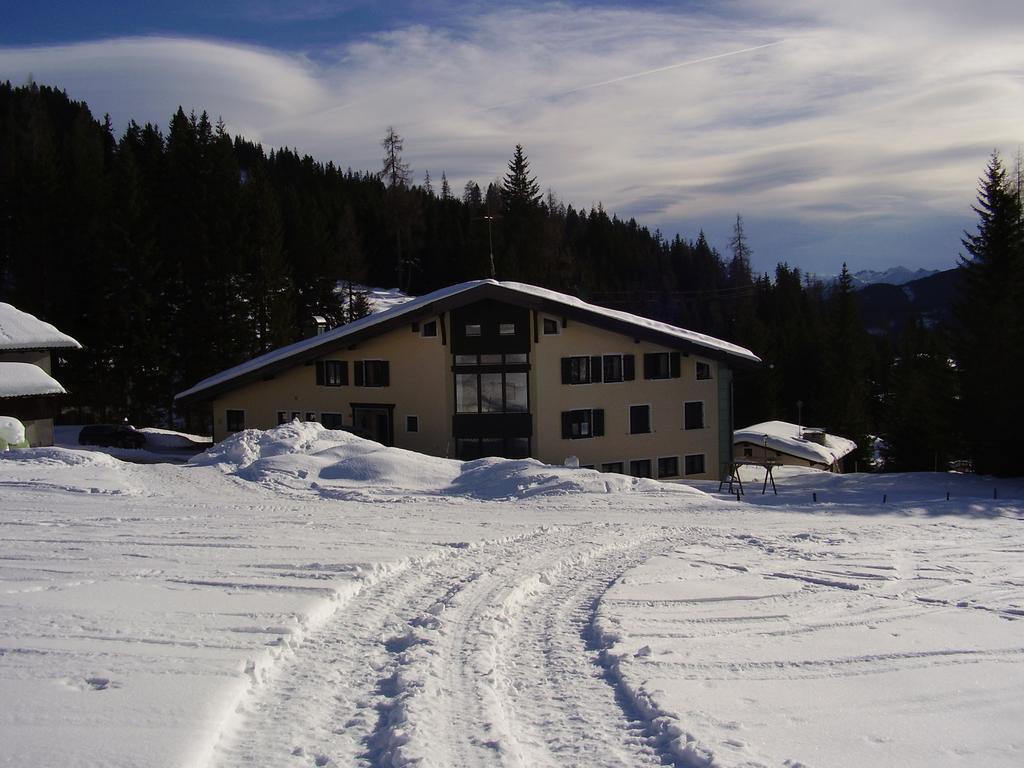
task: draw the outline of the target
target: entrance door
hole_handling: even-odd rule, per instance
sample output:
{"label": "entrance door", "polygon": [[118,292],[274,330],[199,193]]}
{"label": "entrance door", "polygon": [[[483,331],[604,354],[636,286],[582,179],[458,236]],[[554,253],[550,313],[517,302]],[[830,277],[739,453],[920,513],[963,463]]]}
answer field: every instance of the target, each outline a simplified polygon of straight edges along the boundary
{"label": "entrance door", "polygon": [[373,440],[386,445],[393,445],[393,428],[392,417],[394,405],[357,405],[353,404],[353,424],[356,429]]}

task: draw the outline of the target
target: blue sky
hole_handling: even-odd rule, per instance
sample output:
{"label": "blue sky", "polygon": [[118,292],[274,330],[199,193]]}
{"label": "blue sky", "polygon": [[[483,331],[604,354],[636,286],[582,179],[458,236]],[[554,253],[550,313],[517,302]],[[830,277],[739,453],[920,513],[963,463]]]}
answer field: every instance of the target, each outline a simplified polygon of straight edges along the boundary
{"label": "blue sky", "polygon": [[743,214],[758,270],[771,271],[779,260],[822,274],[836,273],[844,260],[854,269],[902,266],[944,268],[955,265],[963,229],[972,227],[975,184],[993,147],[1012,158],[1024,134],[1024,3],[933,0],[822,2],[818,0],[624,3],[344,2],[95,2],[61,3],[41,1],[7,7],[0,31],[0,78],[58,85],[122,127],[131,118],[165,125],[178,105],[223,117],[230,130],[274,146],[286,145],[358,170],[379,168],[380,138],[391,124],[406,138],[406,156],[419,180],[427,169],[436,181],[444,170],[456,190],[471,178],[483,183],[500,176],[516,142],[523,142],[540,182],[565,202],[586,207],[597,204],[663,232],[693,238],[701,228],[724,251],[736,213]]}

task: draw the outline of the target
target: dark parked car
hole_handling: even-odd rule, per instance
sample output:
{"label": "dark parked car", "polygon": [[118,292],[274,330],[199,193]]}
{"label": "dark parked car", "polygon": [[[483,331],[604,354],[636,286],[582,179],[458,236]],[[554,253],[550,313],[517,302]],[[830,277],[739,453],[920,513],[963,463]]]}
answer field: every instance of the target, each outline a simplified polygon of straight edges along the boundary
{"label": "dark parked car", "polygon": [[104,447],[115,447],[137,449],[145,446],[146,438],[144,434],[129,424],[97,424],[83,427],[79,435],[78,441],[80,445],[94,445]]}

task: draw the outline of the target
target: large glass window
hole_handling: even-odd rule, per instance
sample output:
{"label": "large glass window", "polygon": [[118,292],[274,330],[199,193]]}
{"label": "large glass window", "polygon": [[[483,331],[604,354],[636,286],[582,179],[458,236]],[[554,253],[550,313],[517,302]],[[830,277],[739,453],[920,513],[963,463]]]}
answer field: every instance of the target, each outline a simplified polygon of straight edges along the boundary
{"label": "large glass window", "polygon": [[480,373],[479,377],[480,397],[480,413],[499,413],[504,411],[503,404],[502,373]]}
{"label": "large glass window", "polygon": [[456,355],[454,361],[456,385],[456,412],[461,413],[521,413],[529,411],[528,392],[528,355],[524,353],[484,353],[477,355]]}
{"label": "large glass window", "polygon": [[528,412],[528,374],[524,372],[510,372],[505,374],[505,410],[509,412]]}
{"label": "large glass window", "polygon": [[479,385],[478,378],[479,374],[474,373],[470,374],[460,374],[455,375],[456,383],[456,408],[458,413],[478,413],[480,409],[479,406]]}

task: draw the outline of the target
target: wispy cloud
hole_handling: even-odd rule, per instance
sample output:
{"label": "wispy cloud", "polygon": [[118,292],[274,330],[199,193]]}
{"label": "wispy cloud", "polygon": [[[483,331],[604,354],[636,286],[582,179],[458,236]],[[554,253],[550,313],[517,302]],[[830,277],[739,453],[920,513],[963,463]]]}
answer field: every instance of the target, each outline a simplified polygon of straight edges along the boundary
{"label": "wispy cloud", "polygon": [[[779,231],[782,225],[818,233],[832,254],[843,250],[834,237],[904,219],[907,232],[942,226],[952,264],[979,173],[992,146],[1013,152],[1024,127],[1024,19],[1018,3],[966,10],[952,2],[890,4],[869,0],[856,6],[796,1],[777,11],[778,3],[752,0],[726,4],[727,13],[591,8],[559,5],[472,11],[453,26],[410,25],[351,41],[315,58],[211,40],[132,38],[46,48],[0,49],[0,76],[20,82],[30,72],[39,80],[60,85],[123,125],[128,117],[165,122],[178,104],[223,115],[230,128],[273,145],[289,145],[355,168],[377,168],[384,127],[394,124],[406,137],[407,158],[418,171],[446,172],[455,188],[471,177],[483,182],[500,175],[515,143],[523,142],[542,184],[554,187],[562,199],[584,205],[598,203],[669,232],[697,221],[726,221],[740,211],[756,228],[750,232],[764,262],[793,257]],[[307,13],[328,13],[339,5],[311,2]],[[757,232],[756,222],[778,222]]]}

